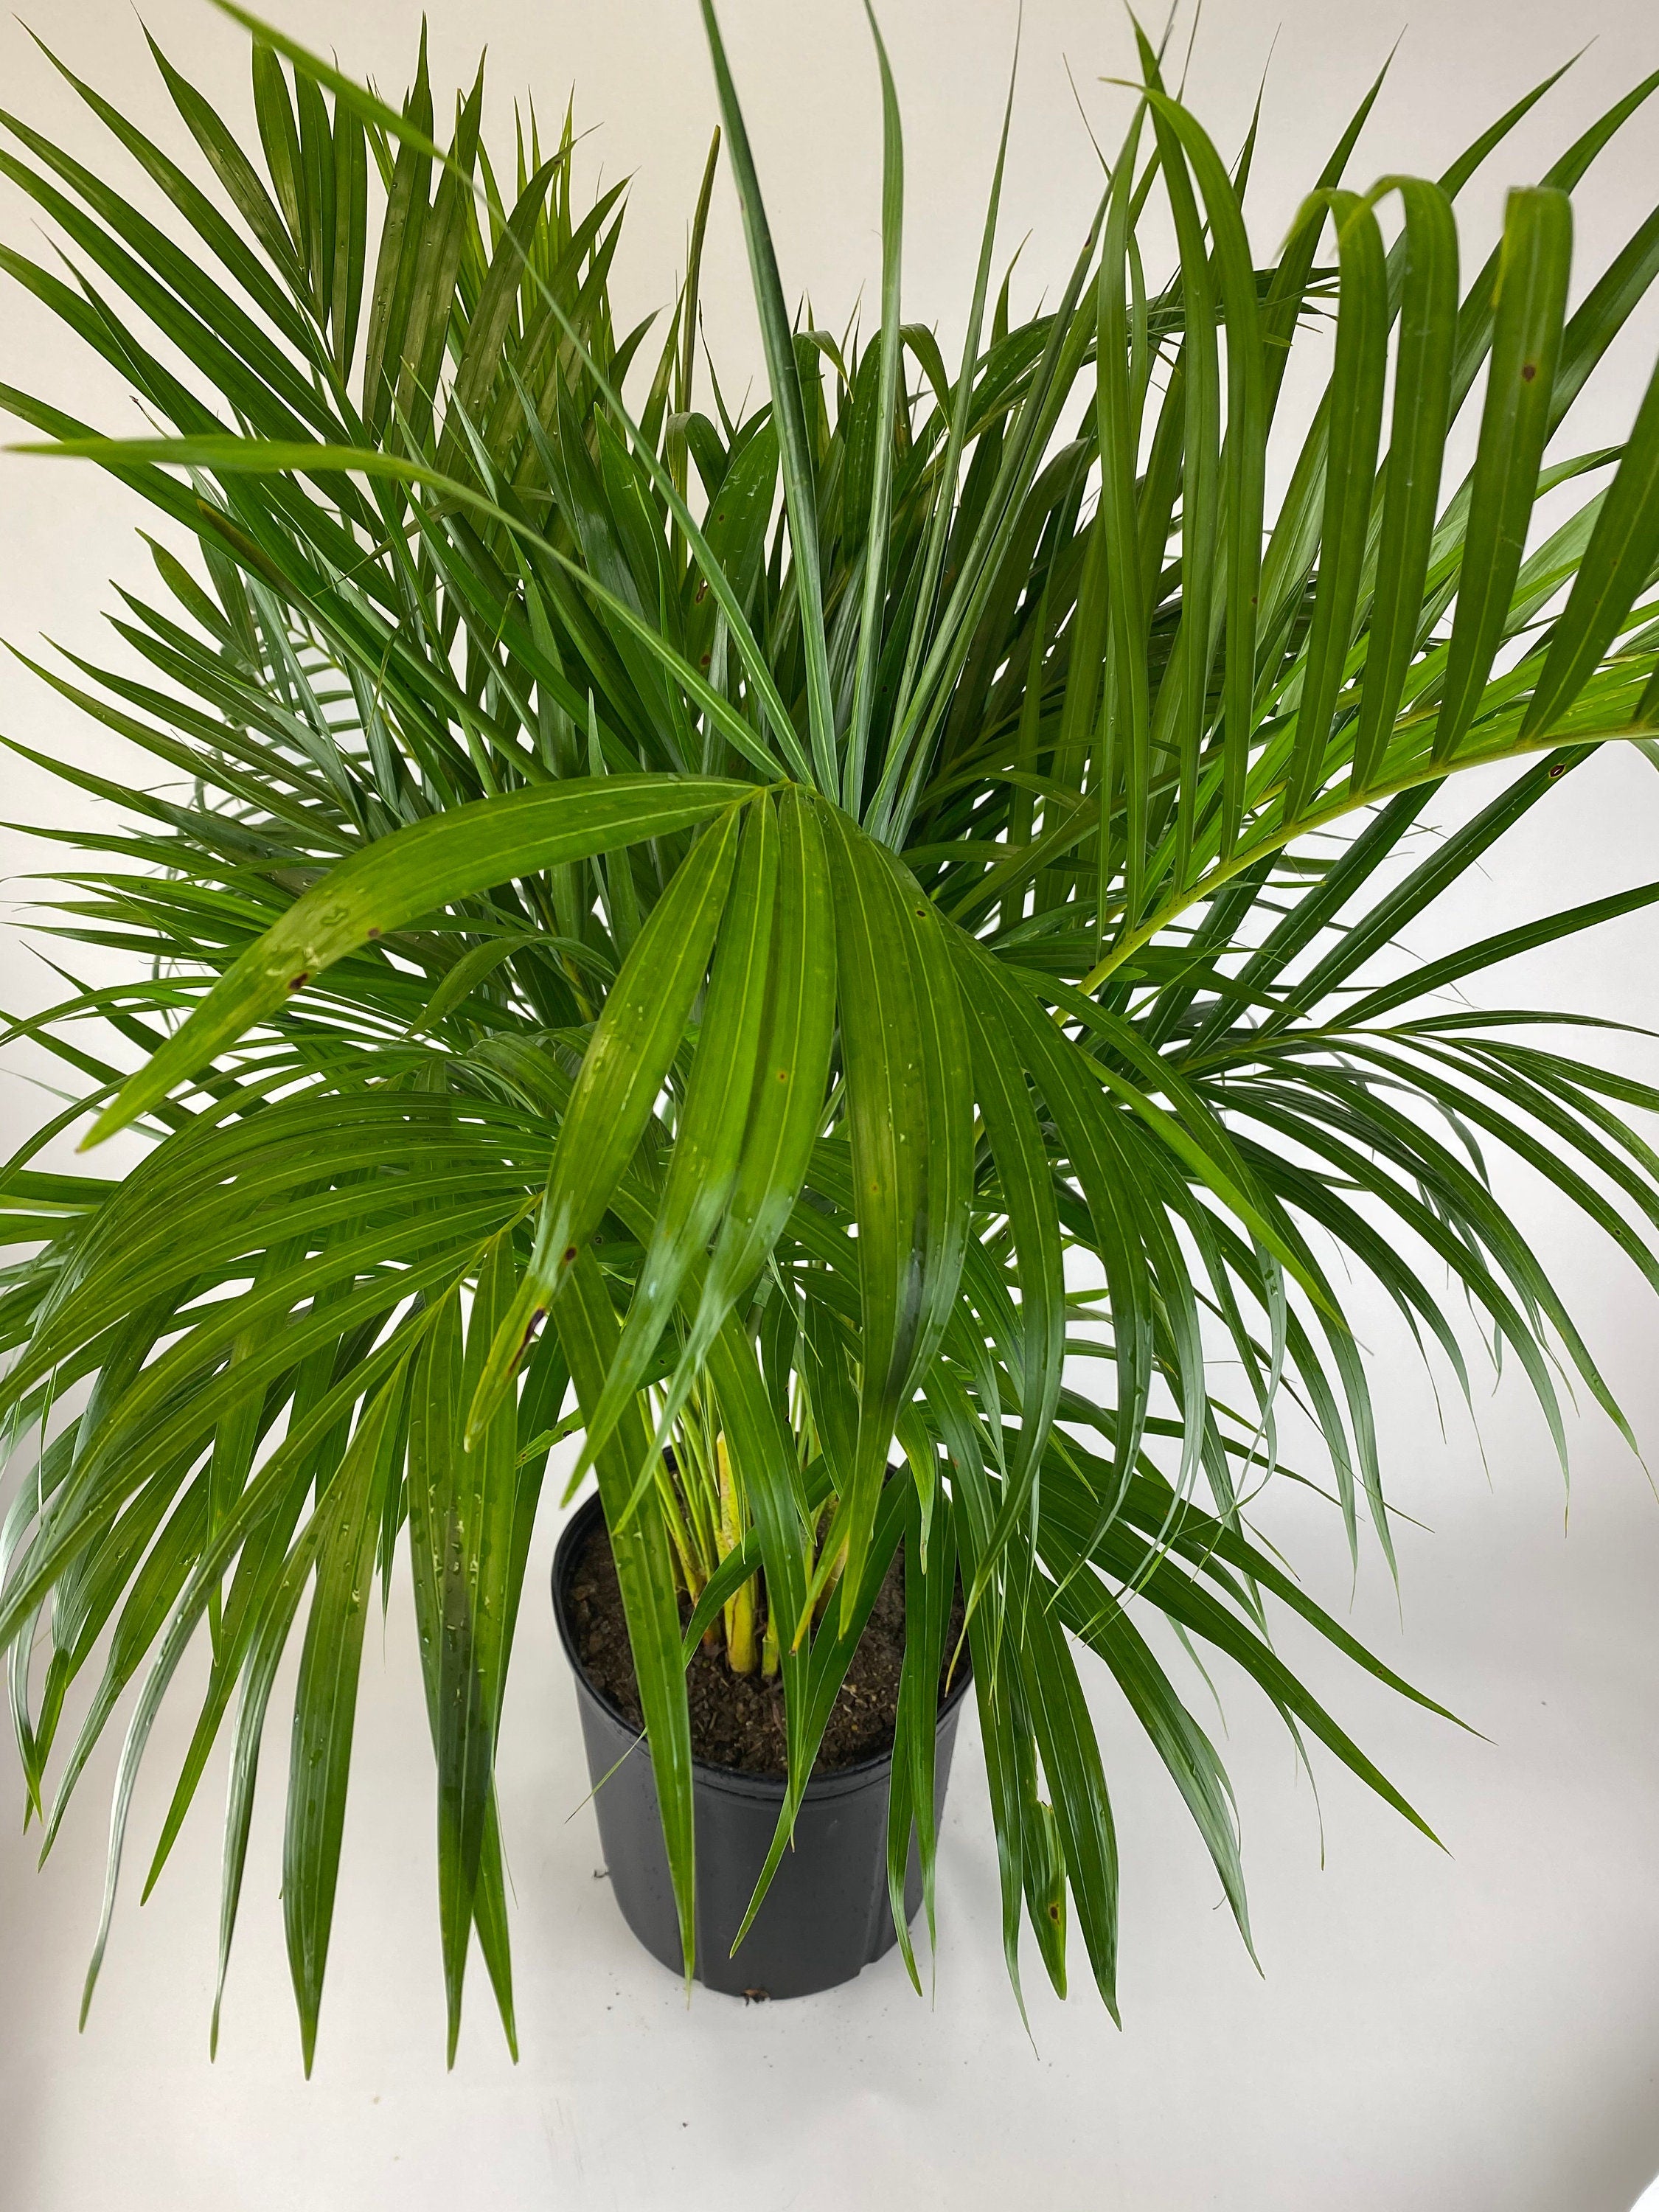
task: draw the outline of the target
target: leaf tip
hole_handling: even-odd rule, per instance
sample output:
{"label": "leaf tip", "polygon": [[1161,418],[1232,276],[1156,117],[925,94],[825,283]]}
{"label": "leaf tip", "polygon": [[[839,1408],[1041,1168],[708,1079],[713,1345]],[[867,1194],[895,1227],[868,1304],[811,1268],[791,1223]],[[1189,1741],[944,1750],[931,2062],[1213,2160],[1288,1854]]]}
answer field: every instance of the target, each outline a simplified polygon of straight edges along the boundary
{"label": "leaf tip", "polygon": [[133,1117],[131,1111],[125,1108],[123,1095],[118,1095],[98,1115],[76,1147],[77,1156],[90,1152],[117,1133]]}

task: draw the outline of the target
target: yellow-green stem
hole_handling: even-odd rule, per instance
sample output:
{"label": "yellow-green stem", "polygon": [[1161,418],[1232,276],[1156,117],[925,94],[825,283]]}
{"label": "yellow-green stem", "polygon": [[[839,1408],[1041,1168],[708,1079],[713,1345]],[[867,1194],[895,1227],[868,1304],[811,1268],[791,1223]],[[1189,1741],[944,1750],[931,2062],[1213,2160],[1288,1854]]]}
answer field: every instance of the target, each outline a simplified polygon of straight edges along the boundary
{"label": "yellow-green stem", "polygon": [[[733,1672],[744,1675],[756,1673],[759,1662],[756,1635],[756,1579],[751,1576],[723,1607],[728,1662]],[[723,1434],[716,1438],[720,1504],[718,1545],[722,1560],[741,1544],[744,1535],[735,1482]]]}
{"label": "yellow-green stem", "polygon": [[1635,724],[1590,732],[1550,732],[1489,752],[1419,763],[1404,775],[1372,785],[1358,796],[1346,790],[1287,826],[1281,825],[1239,848],[1121,938],[1078,987],[1091,994],[1118,968],[1193,905],[1208,898],[1226,882],[1271,853],[1352,811],[1469,768],[1498,764],[1528,755],[1576,745],[1589,746],[1616,739],[1650,738],[1654,732],[1644,725]]}

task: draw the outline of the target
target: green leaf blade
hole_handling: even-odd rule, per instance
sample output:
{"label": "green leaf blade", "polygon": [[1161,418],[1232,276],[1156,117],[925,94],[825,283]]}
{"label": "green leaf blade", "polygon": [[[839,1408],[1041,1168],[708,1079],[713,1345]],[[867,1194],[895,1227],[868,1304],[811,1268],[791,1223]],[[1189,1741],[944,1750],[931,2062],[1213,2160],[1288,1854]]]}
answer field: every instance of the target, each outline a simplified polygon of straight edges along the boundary
{"label": "green leaf blade", "polygon": [[479,801],[416,823],[354,855],[314,890],[306,895],[220,980],[186,1023],[95,1122],[87,1142],[97,1143],[145,1111],[333,962],[439,905],[526,873],[694,825],[745,795],[748,787],[709,779],[611,776],[579,780]]}

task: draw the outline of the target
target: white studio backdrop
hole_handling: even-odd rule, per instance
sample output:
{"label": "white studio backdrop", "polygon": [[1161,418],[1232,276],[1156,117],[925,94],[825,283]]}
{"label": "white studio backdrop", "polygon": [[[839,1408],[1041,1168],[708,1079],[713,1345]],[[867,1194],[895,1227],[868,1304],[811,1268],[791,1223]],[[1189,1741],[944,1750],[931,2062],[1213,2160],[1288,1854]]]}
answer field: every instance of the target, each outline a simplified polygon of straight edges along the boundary
{"label": "white studio backdrop", "polygon": [[[942,1841],[937,2002],[917,2002],[893,1956],[843,1991],[793,2006],[692,2002],[626,1936],[601,1880],[573,1704],[543,1601],[556,1516],[540,1532],[507,1708],[501,1768],[524,2062],[514,2069],[477,1987],[453,2075],[443,2073],[429,1753],[406,1602],[394,1595],[381,1660],[371,1639],[317,2078],[302,2082],[281,1942],[277,1823],[257,1822],[218,2063],[205,2056],[216,1925],[217,1837],[209,1789],[152,1900],[124,1899],[87,2033],[74,2018],[101,1880],[108,1743],[46,1873],[11,1821],[0,1853],[0,2210],[427,2212],[427,2208],[798,2206],[1101,2207],[1101,2212],[1626,2211],[1659,2165],[1659,1507],[1644,1474],[1598,1416],[1575,1424],[1571,1506],[1540,1419],[1508,1383],[1482,1409],[1483,1451],[1451,1397],[1443,1409],[1382,1299],[1362,1306],[1392,1493],[1404,1511],[1400,1599],[1372,1558],[1353,1593],[1337,1516],[1287,1489],[1266,1522],[1318,1595],[1390,1661],[1481,1731],[1463,1735],[1285,1645],[1447,1844],[1439,1853],[1325,1761],[1317,1805],[1277,1723],[1220,1676],[1263,1980],[1238,1944],[1196,1836],[1143,1739],[1105,1711],[1123,1869],[1122,2033],[1085,1993],[1062,2009],[1032,1972],[1029,2041],[1002,1977],[994,1859],[974,1724],[966,1723]],[[498,129],[526,87],[550,130],[574,82],[589,174],[634,179],[617,291],[624,312],[671,300],[714,106],[694,0],[568,0],[558,9],[471,0],[433,11],[434,86],[467,78],[487,42]],[[1589,51],[1463,197],[1474,256],[1495,235],[1504,184],[1528,179],[1659,58],[1659,23],[1646,0],[1444,0],[1406,37],[1352,172],[1438,171],[1483,125],[1577,46]],[[838,327],[877,281],[880,121],[870,46],[854,0],[807,9],[732,0],[722,9],[789,289]],[[1191,54],[1188,95],[1225,149],[1242,138],[1272,46],[1248,211],[1265,258],[1401,27],[1400,14],[1346,0],[1213,0]],[[1012,0],[890,0],[882,14],[908,129],[907,316],[939,323],[948,354],[967,289],[1014,35]],[[1084,116],[1110,143],[1133,54],[1126,16],[1081,0],[1029,0],[1002,235],[1028,309],[1069,264],[1099,185]],[[15,457],[0,461],[0,636],[101,651],[99,616],[146,567],[137,505],[91,471]],[[1413,940],[1480,934],[1651,875],[1659,781],[1640,757],[1606,751],[1531,816]],[[1501,1182],[1659,1466],[1654,1305],[1631,1268],[1518,1170]],[[1639,915],[1490,978],[1489,1002],[1561,1006],[1659,1029],[1655,923]],[[59,0],[37,23],[69,64],[170,145],[182,137],[125,0]],[[419,0],[268,0],[282,27],[398,95],[413,64]],[[15,289],[0,319],[0,375],[110,429],[134,421],[112,380]],[[1579,294],[1659,195],[1658,98],[1580,188]],[[149,27],[222,110],[252,127],[243,36],[200,0],[152,0]],[[0,682],[0,732],[121,781],[137,760],[16,667]],[[95,163],[116,159],[21,27],[0,30],[3,102]],[[717,352],[757,367],[735,209],[723,179],[703,286]],[[1585,447],[1624,434],[1659,339],[1651,313],[1622,338],[1577,423]],[[46,1111],[46,1062],[9,1053],[0,1113],[5,1151]],[[82,804],[30,766],[3,769],[6,821],[60,821]],[[0,1006],[44,1006],[54,982],[11,927],[0,940]],[[9,830],[0,838],[18,922],[48,849]],[[144,1832],[187,1710],[161,1728],[135,1819]],[[1608,1040],[1616,1063],[1654,1079],[1659,1046],[1638,1034]],[[0,238],[33,252],[33,211],[3,187]]]}

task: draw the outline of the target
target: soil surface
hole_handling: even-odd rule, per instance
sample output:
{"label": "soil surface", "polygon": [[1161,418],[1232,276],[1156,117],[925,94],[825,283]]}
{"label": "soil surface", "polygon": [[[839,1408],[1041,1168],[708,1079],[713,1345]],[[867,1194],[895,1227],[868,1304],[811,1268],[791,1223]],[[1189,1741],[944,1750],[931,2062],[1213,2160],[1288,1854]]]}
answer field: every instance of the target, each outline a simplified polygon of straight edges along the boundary
{"label": "soil surface", "polygon": [[[744,1773],[781,1778],[787,1771],[783,1696],[776,1679],[733,1674],[723,1653],[698,1647],[687,1674],[692,1752],[697,1760]],[[891,1751],[904,1642],[902,1555],[890,1567],[830,1716],[814,1771],[835,1771]],[[584,1675],[635,1728],[642,1726],[641,1706],[608,1532],[598,1520],[575,1561],[568,1587],[570,1621]],[[964,1603],[958,1586],[946,1638],[946,1663],[961,1632]],[[682,1593],[682,1620],[690,1620],[690,1604]],[[958,1666],[958,1680],[968,1664],[965,1650]]]}

